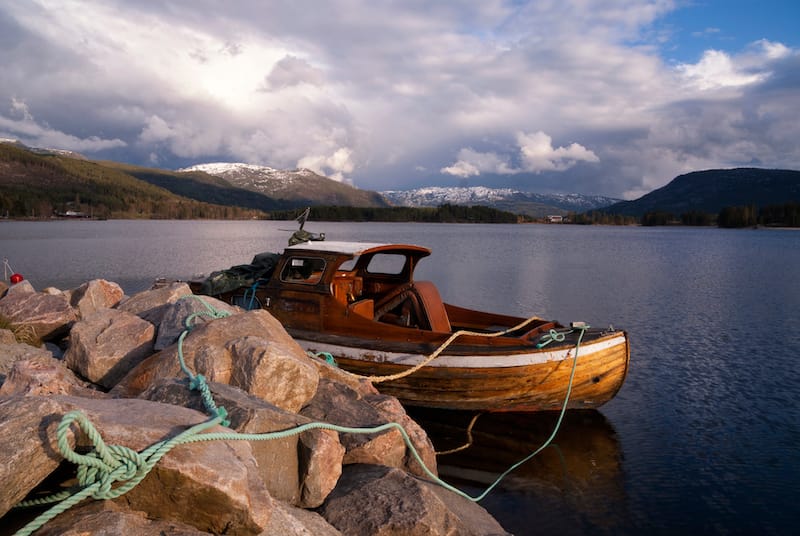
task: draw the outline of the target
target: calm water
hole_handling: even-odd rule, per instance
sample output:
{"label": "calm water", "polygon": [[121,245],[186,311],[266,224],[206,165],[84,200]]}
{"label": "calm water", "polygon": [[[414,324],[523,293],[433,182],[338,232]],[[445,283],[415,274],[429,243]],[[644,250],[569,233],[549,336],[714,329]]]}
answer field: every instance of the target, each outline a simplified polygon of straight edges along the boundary
{"label": "calm water", "polygon": [[[777,230],[732,230],[681,228],[627,228],[524,225],[331,224],[310,222],[307,229],[326,232],[330,239],[411,242],[431,247],[435,253],[420,265],[416,278],[434,280],[447,302],[522,315],[537,314],[567,322],[575,320],[627,329],[633,342],[631,372],[618,397],[598,411],[569,414],[553,446],[514,473],[481,503],[510,531],[519,534],[787,534],[799,531],[796,492],[800,483],[800,287],[800,232]],[[248,262],[256,252],[281,250],[295,224],[268,222],[61,222],[30,223],[0,222],[0,255],[39,289],[50,285],[66,289],[99,276],[120,283],[129,294],[147,288],[156,277],[182,278]],[[496,474],[537,447],[550,434],[554,416],[483,415],[475,422],[472,448],[440,458],[441,473],[475,496]],[[438,449],[451,448],[466,440],[465,428],[473,415],[427,412],[417,415],[429,431]]]}

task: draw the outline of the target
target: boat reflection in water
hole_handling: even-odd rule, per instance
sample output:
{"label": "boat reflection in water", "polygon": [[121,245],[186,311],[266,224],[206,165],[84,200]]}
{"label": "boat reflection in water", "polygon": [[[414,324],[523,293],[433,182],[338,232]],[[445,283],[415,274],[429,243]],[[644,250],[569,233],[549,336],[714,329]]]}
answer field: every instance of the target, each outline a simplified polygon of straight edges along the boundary
{"label": "boat reflection in water", "polygon": [[[605,417],[596,410],[567,411],[555,438],[549,446],[506,476],[480,504],[496,517],[505,529],[515,534],[588,534],[611,531],[621,523],[626,510],[622,470],[622,456],[615,431]],[[527,413],[484,413],[408,408],[408,413],[425,429],[439,454],[437,458],[439,473],[444,480],[474,497],[480,494],[505,471],[537,449],[549,438],[558,420],[559,412]]]}

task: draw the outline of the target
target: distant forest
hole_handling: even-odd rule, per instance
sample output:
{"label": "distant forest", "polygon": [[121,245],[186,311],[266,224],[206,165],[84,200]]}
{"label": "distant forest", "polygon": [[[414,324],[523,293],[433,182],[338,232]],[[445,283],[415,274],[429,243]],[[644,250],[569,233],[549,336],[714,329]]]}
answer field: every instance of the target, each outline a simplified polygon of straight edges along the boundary
{"label": "distant forest", "polygon": [[570,223],[583,224],[626,225],[658,226],[675,225],[700,226],[716,226],[724,228],[739,228],[759,226],[770,227],[800,227],[800,203],[794,202],[790,202],[782,204],[766,206],[759,208],[754,205],[723,207],[721,211],[715,214],[699,211],[691,211],[678,215],[665,211],[652,211],[645,213],[642,217],[606,213],[601,210],[593,211],[582,214],[571,214],[567,219]]}
{"label": "distant forest", "polygon": [[[312,206],[309,218],[316,221],[382,222],[458,223],[517,223],[522,221],[519,215],[485,206],[467,206],[446,204],[435,208],[431,207],[418,208],[410,207],[354,207],[332,206]],[[296,218],[299,211],[271,211],[269,219],[280,220],[286,220]]]}

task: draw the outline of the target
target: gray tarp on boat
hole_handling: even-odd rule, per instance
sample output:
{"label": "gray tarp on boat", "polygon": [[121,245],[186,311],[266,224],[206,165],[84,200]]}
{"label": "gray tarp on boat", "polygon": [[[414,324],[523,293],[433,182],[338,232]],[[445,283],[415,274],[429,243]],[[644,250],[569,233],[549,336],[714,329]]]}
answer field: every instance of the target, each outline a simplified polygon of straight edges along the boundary
{"label": "gray tarp on boat", "polygon": [[278,253],[264,252],[256,255],[250,264],[237,265],[224,270],[213,272],[202,283],[200,293],[213,296],[245,287],[249,288],[255,286],[259,281],[269,279],[280,257]]}

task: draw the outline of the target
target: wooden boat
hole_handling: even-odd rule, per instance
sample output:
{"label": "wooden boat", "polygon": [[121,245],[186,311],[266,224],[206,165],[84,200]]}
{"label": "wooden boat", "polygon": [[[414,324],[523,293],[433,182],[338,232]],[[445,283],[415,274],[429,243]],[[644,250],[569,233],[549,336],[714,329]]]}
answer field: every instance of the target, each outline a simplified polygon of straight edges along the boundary
{"label": "wooden boat", "polygon": [[626,376],[630,357],[628,337],[624,331],[567,326],[536,317],[530,319],[478,311],[444,303],[433,282],[413,280],[416,264],[432,251],[417,245],[310,240],[286,247],[282,255],[269,253],[257,255],[250,265],[240,265],[189,283],[195,294],[207,294],[248,309],[261,308],[270,311],[306,351],[331,354],[340,368],[369,377],[413,373],[377,384],[381,392],[395,396],[407,405],[451,409],[490,411],[533,411],[561,409],[571,387],[568,409],[600,407],[618,392]]}

